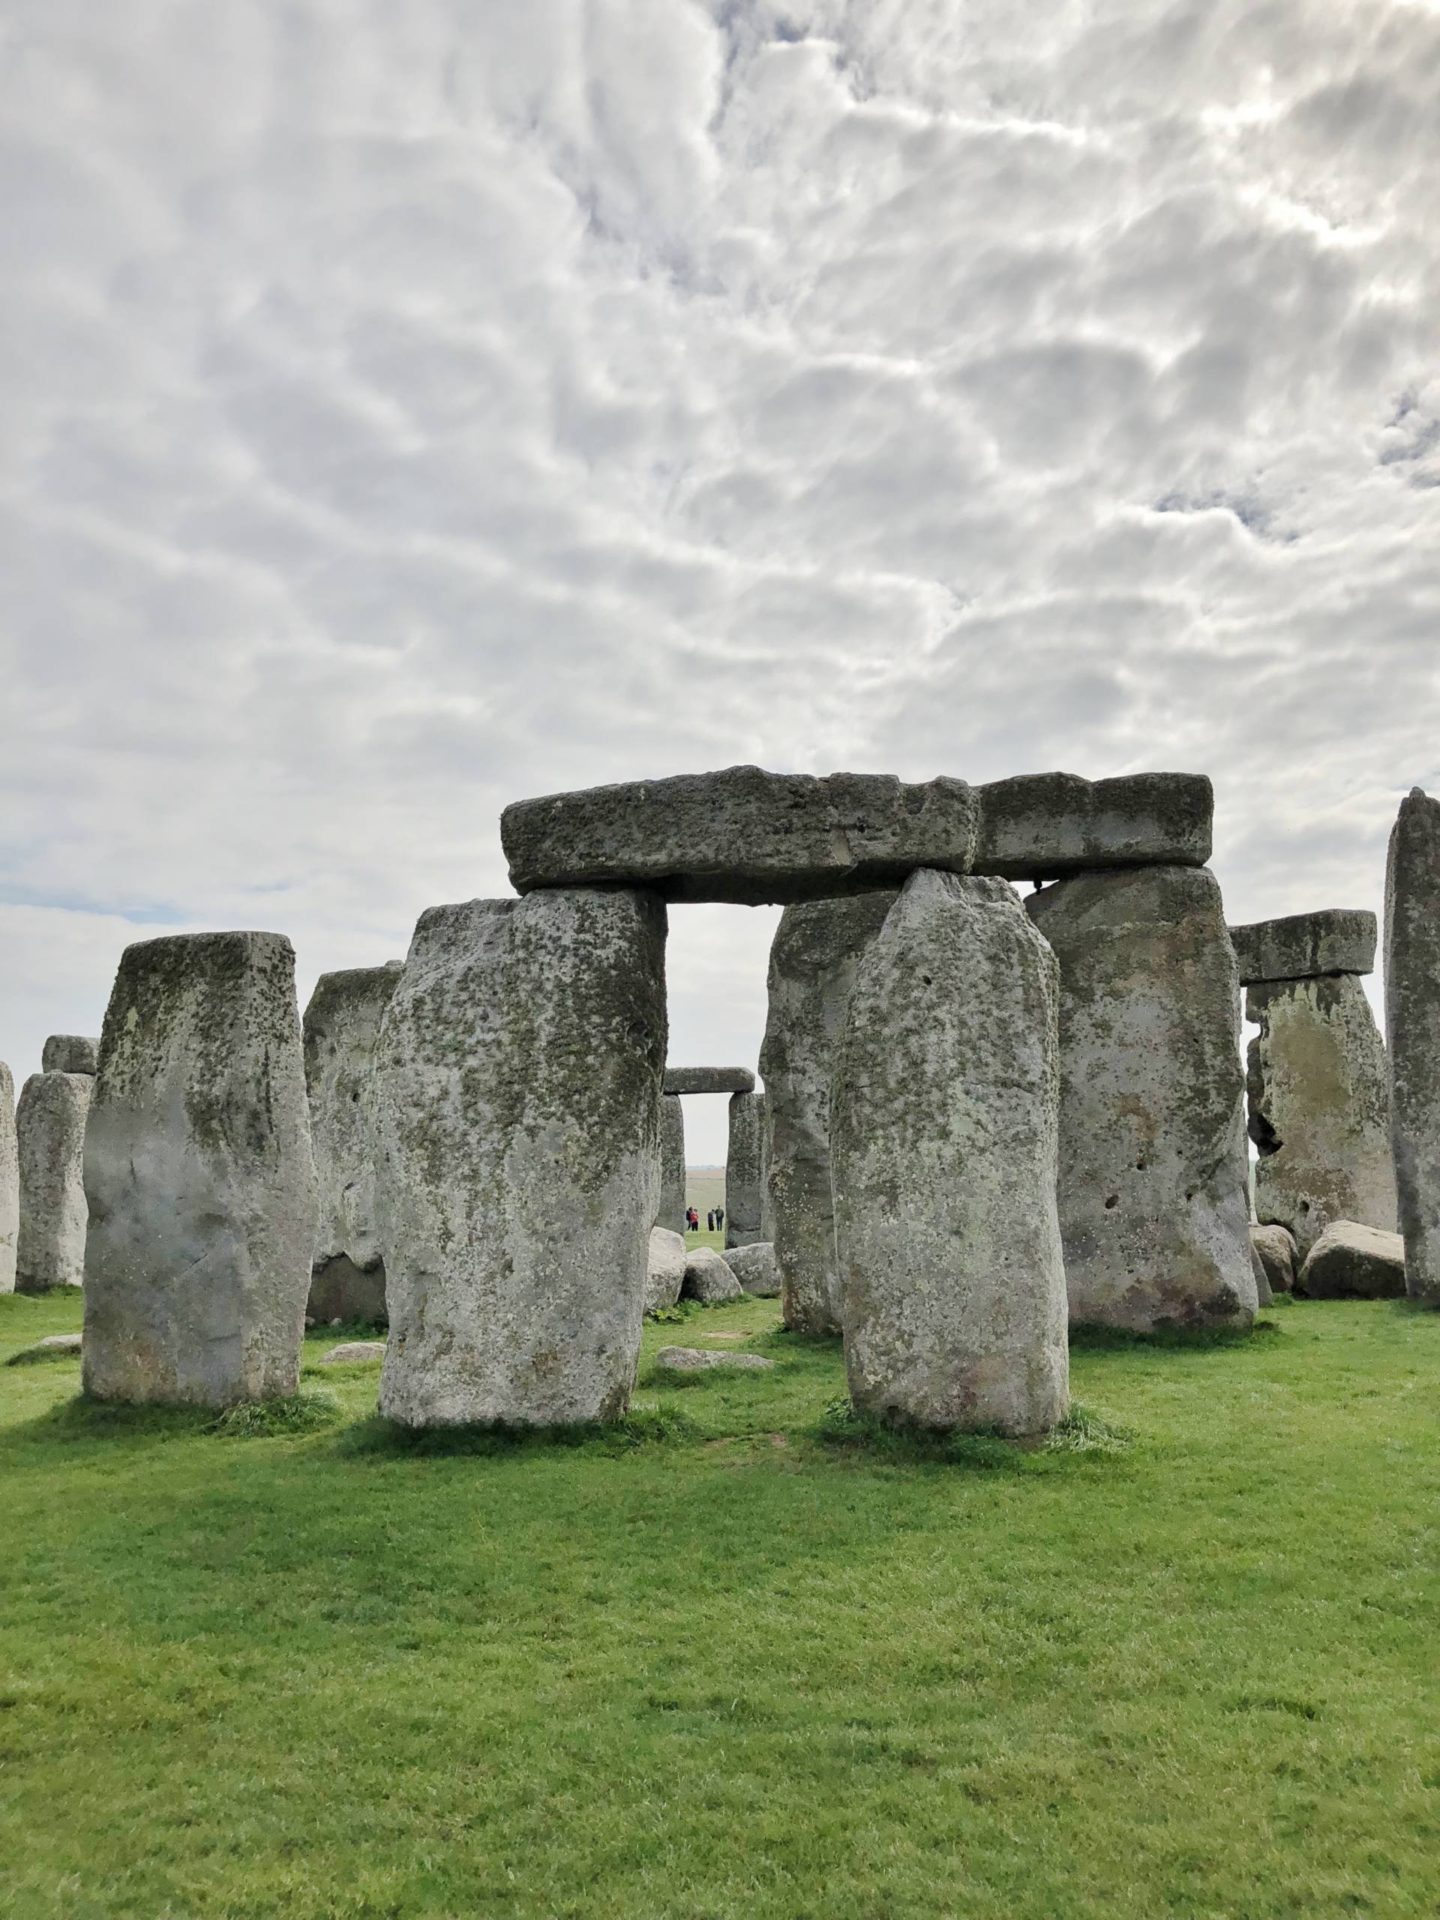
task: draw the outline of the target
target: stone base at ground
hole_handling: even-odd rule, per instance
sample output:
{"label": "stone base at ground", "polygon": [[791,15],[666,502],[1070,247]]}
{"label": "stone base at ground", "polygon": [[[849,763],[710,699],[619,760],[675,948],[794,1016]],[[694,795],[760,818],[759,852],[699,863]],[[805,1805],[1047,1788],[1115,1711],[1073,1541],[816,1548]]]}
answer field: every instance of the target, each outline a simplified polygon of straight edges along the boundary
{"label": "stone base at ground", "polygon": [[687,1261],[686,1244],[683,1234],[657,1226],[651,1232],[649,1240],[645,1308],[647,1313],[674,1306],[680,1298],[685,1276]]}
{"label": "stone base at ground", "polygon": [[708,1305],[720,1304],[744,1298],[743,1290],[725,1258],[711,1248],[697,1247],[690,1250],[687,1256],[683,1286],[683,1296]]}
{"label": "stone base at ground", "polygon": [[744,1291],[753,1297],[779,1297],[783,1288],[773,1243],[761,1241],[744,1246],[727,1249],[725,1260]]}
{"label": "stone base at ground", "polygon": [[1252,1248],[1261,1261],[1272,1293],[1288,1293],[1293,1291],[1297,1261],[1297,1248],[1293,1237],[1284,1226],[1266,1224],[1250,1226],[1250,1237]]}
{"label": "stone base at ground", "polygon": [[1362,1299],[1399,1298],[1406,1294],[1405,1249],[1402,1236],[1344,1220],[1330,1225],[1315,1243],[1297,1275],[1294,1290],[1297,1295],[1313,1299],[1357,1298]]}

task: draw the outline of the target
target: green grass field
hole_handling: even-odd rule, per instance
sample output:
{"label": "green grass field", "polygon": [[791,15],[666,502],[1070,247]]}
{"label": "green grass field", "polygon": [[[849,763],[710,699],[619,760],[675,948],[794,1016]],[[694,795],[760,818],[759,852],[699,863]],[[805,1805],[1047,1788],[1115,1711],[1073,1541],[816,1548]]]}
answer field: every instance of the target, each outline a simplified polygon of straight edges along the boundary
{"label": "green grass field", "polygon": [[[375,1369],[305,1377],[339,1397],[318,1431],[248,1439],[215,1432],[201,1417],[108,1413],[78,1403],[74,1360],[0,1370],[0,1913],[70,1920],[574,1916],[589,1920],[850,1920],[1427,1915],[1440,1911],[1440,1321],[1389,1303],[1280,1304],[1248,1344],[1081,1346],[1073,1356],[1076,1397],[1129,1444],[1022,1454],[991,1442],[936,1459],[825,1423],[843,1384],[839,1349],[780,1333],[775,1302],[748,1302],[647,1329],[646,1343],[748,1344],[778,1360],[774,1374],[660,1386],[643,1367],[636,1419],[616,1436],[573,1444],[399,1446],[373,1419]],[[78,1301],[0,1298],[0,1355],[79,1322]]]}

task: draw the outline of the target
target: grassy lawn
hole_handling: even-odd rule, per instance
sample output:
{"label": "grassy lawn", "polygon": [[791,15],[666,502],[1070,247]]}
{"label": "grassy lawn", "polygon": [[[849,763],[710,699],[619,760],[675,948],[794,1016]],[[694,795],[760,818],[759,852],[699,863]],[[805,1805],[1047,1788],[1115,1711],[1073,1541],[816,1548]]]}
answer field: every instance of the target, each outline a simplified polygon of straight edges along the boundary
{"label": "grassy lawn", "polygon": [[[0,1370],[0,1911],[7,1915],[180,1917],[584,1916],[584,1920],[862,1920],[1197,1916],[1434,1915],[1440,1908],[1440,1320],[1391,1303],[1280,1304],[1248,1344],[1082,1347],[1073,1358],[1077,1397],[1134,1437],[1124,1449],[1019,1454],[994,1446],[948,1461],[822,1438],[824,1410],[843,1391],[839,1348],[784,1336],[774,1302],[748,1302],[647,1329],[646,1344],[749,1344],[778,1360],[774,1373],[660,1386],[643,1370],[634,1429],[616,1440],[426,1452],[394,1446],[374,1422],[375,1369],[306,1375],[344,1405],[313,1433],[237,1439],[189,1417],[106,1415],[78,1404],[76,1361]],[[79,1302],[0,1298],[0,1355],[79,1322]]]}

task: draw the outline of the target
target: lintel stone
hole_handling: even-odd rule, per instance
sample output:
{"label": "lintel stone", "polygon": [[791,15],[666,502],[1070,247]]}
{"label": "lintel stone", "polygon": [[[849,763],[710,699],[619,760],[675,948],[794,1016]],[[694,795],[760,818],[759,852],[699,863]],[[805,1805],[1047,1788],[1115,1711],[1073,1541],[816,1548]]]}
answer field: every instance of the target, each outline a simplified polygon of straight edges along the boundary
{"label": "lintel stone", "polygon": [[691,1067],[687,1068],[666,1068],[662,1090],[668,1095],[753,1093],[756,1084],[754,1073],[742,1067]]}
{"label": "lintel stone", "polygon": [[1230,936],[1235,950],[1242,986],[1339,974],[1367,974],[1373,971],[1377,939],[1376,915],[1364,910],[1330,909],[1231,927]]}
{"label": "lintel stone", "polygon": [[1057,772],[1006,778],[978,787],[980,822],[974,861],[975,872],[1012,879],[1055,879],[1083,871],[1155,865],[1204,866],[1211,855],[1214,793],[1208,776],[1177,773],[1138,773],[1092,782],[1072,774]]}
{"label": "lintel stone", "polygon": [[42,1052],[42,1070],[94,1076],[96,1072],[99,1044],[98,1038],[66,1034],[50,1035],[45,1041]]}

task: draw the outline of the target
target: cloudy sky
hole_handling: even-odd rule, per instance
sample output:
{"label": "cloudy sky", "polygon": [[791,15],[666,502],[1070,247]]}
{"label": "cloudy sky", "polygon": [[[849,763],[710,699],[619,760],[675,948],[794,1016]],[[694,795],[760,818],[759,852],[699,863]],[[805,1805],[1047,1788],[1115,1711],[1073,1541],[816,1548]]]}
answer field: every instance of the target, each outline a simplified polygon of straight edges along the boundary
{"label": "cloudy sky", "polygon": [[[1021,770],[1207,769],[1218,785],[1216,865],[1236,920],[1324,904],[1378,905],[1385,836],[1403,790],[1440,781],[1440,2],[1392,0],[470,0],[7,0],[0,22],[0,536],[5,586],[0,642],[0,1057],[28,1073],[49,1030],[96,1030],[121,946],[158,929],[255,925],[291,934],[302,976],[400,954],[424,904],[507,890],[496,822],[505,800],[580,784],[734,763],[986,778]],[[697,907],[672,914],[672,1059],[755,1061],[772,912]],[[723,1102],[693,1103],[693,1157],[719,1156]]]}

